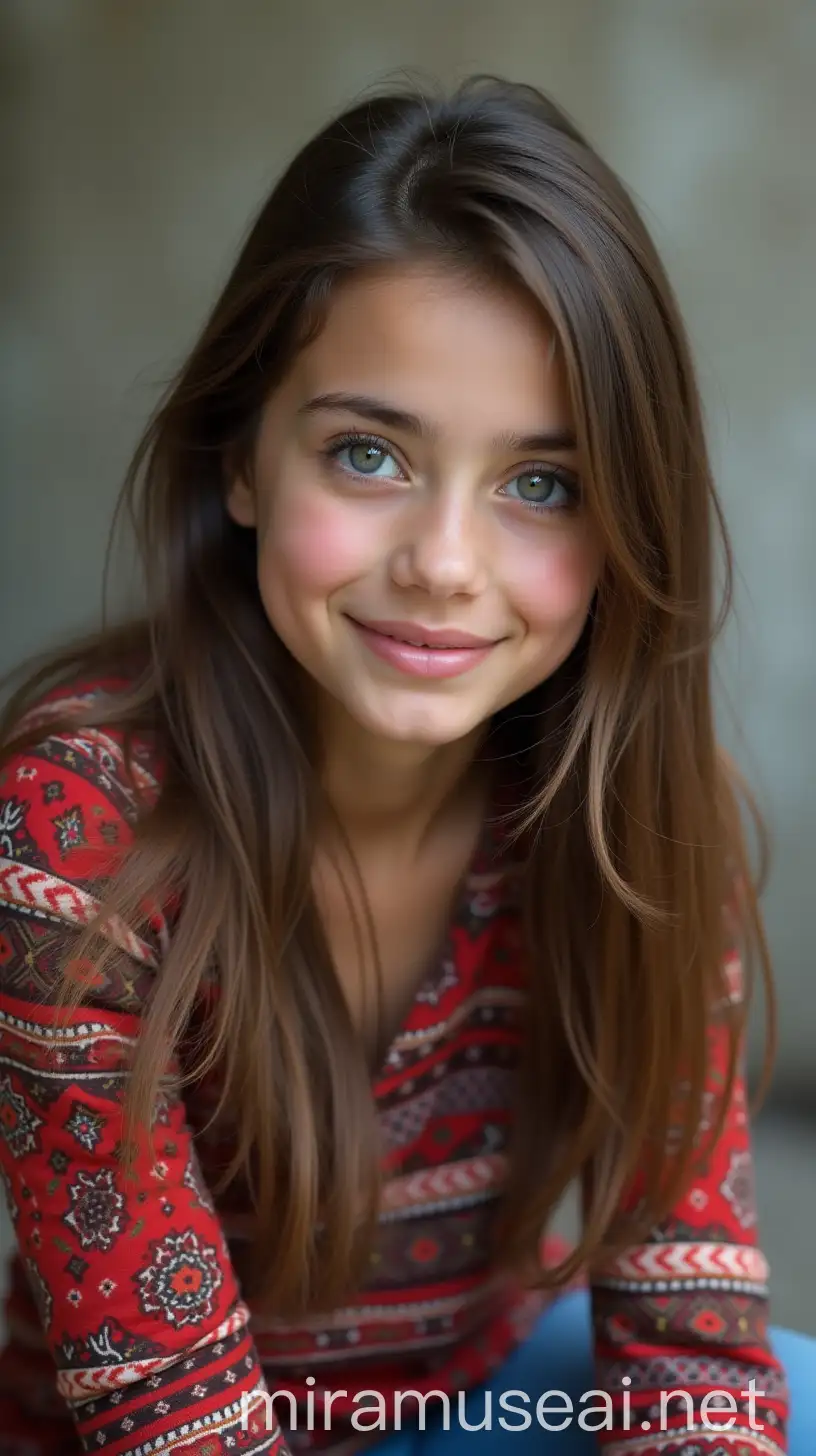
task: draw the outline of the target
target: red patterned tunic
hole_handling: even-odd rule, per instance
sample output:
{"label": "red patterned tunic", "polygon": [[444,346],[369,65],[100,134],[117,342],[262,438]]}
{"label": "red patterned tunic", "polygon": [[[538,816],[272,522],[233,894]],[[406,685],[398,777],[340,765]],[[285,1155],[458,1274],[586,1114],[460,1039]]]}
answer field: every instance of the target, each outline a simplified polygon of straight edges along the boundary
{"label": "red patterned tunic", "polygon": [[[134,1177],[125,1177],[117,1157],[128,1052],[136,1037],[156,949],[119,930],[127,955],[104,979],[89,965],[72,965],[88,990],[66,1025],[54,1008],[61,935],[85,922],[94,909],[88,886],[111,849],[128,842],[135,810],[114,731],[48,732],[54,697],[42,707],[42,739],[0,773],[0,1165],[17,1242],[7,1305],[8,1342],[0,1360],[0,1451],[5,1456],[68,1456],[81,1450],[115,1456],[206,1456],[298,1450],[328,1439],[334,1452],[361,1445],[360,1430],[382,1430],[354,1397],[357,1391],[455,1390],[484,1381],[528,1332],[545,1299],[486,1278],[486,1235],[502,1184],[525,991],[513,869],[488,825],[452,920],[447,950],[422,986],[373,1086],[387,1153],[382,1213],[368,1279],[353,1306],[296,1327],[251,1314],[234,1273],[242,1237],[241,1209],[214,1207],[209,1191],[205,1099],[194,1087],[182,1102],[169,1096],[157,1106],[151,1153],[145,1140]],[[723,1136],[708,1164],[668,1221],[592,1280],[599,1381],[615,1400],[616,1429],[602,1434],[614,1453],[777,1456],[785,1450],[785,1383],[766,1340],[766,1265],[758,1246],[744,1087],[737,1086]],[[714,1388],[733,1391],[741,1410],[733,1430],[718,1436],[701,1426],[689,1437],[684,1407],[673,1419],[675,1431],[644,1437],[640,1418],[658,1415],[659,1391],[678,1387],[700,1397]],[[332,1404],[330,1435],[306,1430],[308,1403],[321,1389],[348,1392]],[[143,742],[136,761],[143,786],[157,788],[157,755]],[[266,1392],[284,1388],[299,1398],[294,1427],[286,1400],[273,1408],[289,1430],[276,1429]],[[711,1089],[723,1071],[723,1044],[715,1024],[711,1036]],[[762,1431],[750,1431],[744,1392],[753,1377]],[[632,1402],[628,1431],[622,1423],[623,1376]],[[56,702],[61,710],[88,697],[80,689]]]}

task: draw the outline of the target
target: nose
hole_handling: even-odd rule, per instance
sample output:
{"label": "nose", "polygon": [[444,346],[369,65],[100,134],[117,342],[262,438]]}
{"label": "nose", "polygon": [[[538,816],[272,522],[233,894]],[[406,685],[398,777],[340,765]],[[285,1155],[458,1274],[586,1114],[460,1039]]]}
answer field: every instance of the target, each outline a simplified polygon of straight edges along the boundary
{"label": "nose", "polygon": [[442,598],[459,594],[476,595],[484,590],[487,580],[487,554],[481,536],[477,502],[463,494],[440,491],[413,508],[407,521],[403,520],[400,539],[391,556],[391,576],[397,586],[417,589]]}

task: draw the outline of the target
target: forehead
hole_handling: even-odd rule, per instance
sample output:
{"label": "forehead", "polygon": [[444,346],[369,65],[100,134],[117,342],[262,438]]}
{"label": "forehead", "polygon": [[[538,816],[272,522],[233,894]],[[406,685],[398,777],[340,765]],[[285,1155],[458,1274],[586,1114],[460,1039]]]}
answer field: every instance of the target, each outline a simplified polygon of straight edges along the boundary
{"label": "forehead", "polygon": [[294,363],[286,390],[299,400],[334,391],[374,395],[429,420],[444,434],[463,430],[492,437],[504,432],[522,435],[570,426],[572,417],[561,353],[555,333],[539,306],[521,290],[450,270],[407,267],[358,276],[340,286],[330,300],[322,330]]}

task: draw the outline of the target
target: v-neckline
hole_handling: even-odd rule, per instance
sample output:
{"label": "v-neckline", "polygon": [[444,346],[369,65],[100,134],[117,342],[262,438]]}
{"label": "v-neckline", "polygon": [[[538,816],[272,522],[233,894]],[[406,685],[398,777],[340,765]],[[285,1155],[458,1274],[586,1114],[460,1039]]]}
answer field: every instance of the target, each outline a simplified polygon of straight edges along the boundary
{"label": "v-neckline", "polygon": [[511,785],[516,778],[506,761],[499,760],[493,770],[478,834],[473,850],[452,897],[444,934],[429,961],[428,970],[419,982],[402,1020],[378,1060],[376,1070],[370,1073],[371,1086],[376,1102],[383,1082],[393,1075],[394,1055],[400,1042],[412,1029],[419,1008],[428,1001],[435,1004],[444,990],[444,982],[450,962],[456,960],[456,933],[465,919],[473,891],[473,881],[490,867],[495,869],[504,836],[499,816],[505,814],[511,803]]}

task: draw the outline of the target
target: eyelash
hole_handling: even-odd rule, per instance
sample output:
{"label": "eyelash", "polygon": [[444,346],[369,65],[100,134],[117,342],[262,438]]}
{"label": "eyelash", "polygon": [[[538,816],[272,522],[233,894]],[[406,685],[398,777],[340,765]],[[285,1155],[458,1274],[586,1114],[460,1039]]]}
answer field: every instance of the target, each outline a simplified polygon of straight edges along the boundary
{"label": "eyelash", "polygon": [[[541,475],[550,477],[559,484],[568,496],[567,502],[556,506],[510,497],[504,498],[515,499],[529,511],[553,515],[575,509],[579,502],[579,488],[572,473],[559,467],[528,464],[517,471],[511,479],[515,479],[522,475]],[[344,475],[353,475],[357,480],[376,479],[339,465],[338,458],[342,451],[356,445],[367,445],[396,460],[395,452],[389,442],[382,437],[364,432],[349,432],[333,441],[321,452],[328,461],[342,471]],[[379,477],[390,479],[394,477]]]}

